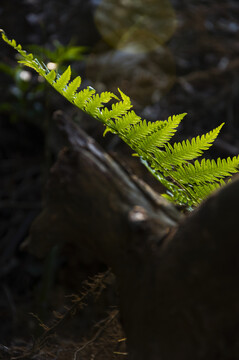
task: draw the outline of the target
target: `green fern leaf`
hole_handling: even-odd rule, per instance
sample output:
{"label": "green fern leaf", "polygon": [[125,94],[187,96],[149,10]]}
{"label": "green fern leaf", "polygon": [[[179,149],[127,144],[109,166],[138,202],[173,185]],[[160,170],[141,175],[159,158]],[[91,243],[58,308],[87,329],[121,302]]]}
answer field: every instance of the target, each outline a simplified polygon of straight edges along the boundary
{"label": "green fern leaf", "polygon": [[179,181],[185,183],[196,184],[206,182],[215,182],[223,178],[230,176],[234,173],[238,173],[239,163],[239,156],[234,156],[232,159],[228,157],[227,159],[222,159],[218,158],[216,163],[216,160],[202,159],[200,163],[197,159],[194,164],[189,163],[182,166],[174,173],[174,177]]}
{"label": "green fern leaf", "polygon": [[221,179],[219,182],[210,183],[202,184],[194,186],[191,190],[194,195],[195,196],[199,199],[199,203],[206,198],[214,191],[227,183]]}
{"label": "green fern leaf", "polygon": [[83,90],[78,93],[77,94],[74,99],[74,104],[78,107],[82,109],[84,109],[85,106],[87,102],[91,99],[95,92],[95,90],[93,88],[89,87]]}
{"label": "green fern leaf", "polygon": [[123,134],[124,131],[128,129],[127,128],[140,122],[141,121],[141,117],[137,115],[136,114],[132,109],[131,111],[130,111],[119,119],[116,120],[114,124],[114,128],[116,129],[119,134]]}
{"label": "green fern leaf", "polygon": [[69,65],[68,67],[62,75],[58,77],[56,82],[52,84],[57,91],[61,93],[63,93],[66,88],[67,85],[71,77],[71,68]]}
{"label": "green fern leaf", "polygon": [[76,94],[76,92],[80,86],[81,84],[81,78],[82,77],[78,76],[76,78],[69,83],[67,87],[64,91],[64,96],[72,102]]}
{"label": "green fern leaf", "polygon": [[141,141],[152,131],[146,120],[141,121],[143,122],[138,123],[134,126],[128,129],[127,134],[127,142],[130,144],[137,146],[137,144]]}
{"label": "green fern leaf", "polygon": [[181,122],[183,118],[187,115],[186,113],[182,113],[182,114],[170,116],[168,119],[164,121],[165,126],[161,129],[161,133],[160,134],[161,139],[160,148],[170,140],[177,130],[177,128]]}
{"label": "green fern leaf", "polygon": [[153,153],[155,152],[157,148],[162,148],[172,137],[176,131],[176,130],[186,113],[181,114],[176,116],[170,117],[169,116],[168,120],[162,121],[157,121],[154,123],[148,123],[149,125],[148,126],[152,127],[152,131],[150,131],[148,136],[144,138],[140,146],[143,148],[147,149],[148,152],[152,152]]}
{"label": "green fern leaf", "polygon": [[[218,135],[224,123],[213,130],[206,134],[192,139],[191,142],[189,140],[183,141],[180,143],[176,143],[172,145],[169,143],[165,145],[165,151],[161,151],[156,149],[150,149],[154,150],[154,154],[157,162],[168,169],[174,169],[175,166],[179,166],[183,163],[187,162],[196,158],[202,155],[204,151],[208,149],[212,144]],[[149,146],[147,143],[146,145],[148,148]]]}
{"label": "green fern leaf", "polygon": [[[142,148],[142,140],[147,137],[151,133],[156,131],[159,121],[151,123],[144,120],[142,122],[141,118],[140,121],[132,122],[131,121],[131,126],[125,127],[123,130],[121,124],[120,127],[121,128],[120,133],[123,135],[130,141],[134,144],[136,145],[140,142]],[[119,121],[118,119],[118,124],[122,123],[121,122],[121,118]]]}
{"label": "green fern leaf", "polygon": [[[162,165],[162,168],[166,164],[171,165],[165,162],[166,155],[164,151],[158,150],[166,145],[172,137],[177,130],[177,128],[184,117],[187,114],[185,113],[181,114],[172,116],[174,117],[169,117],[168,120],[162,121],[157,121],[154,123],[149,123],[148,127],[151,127],[152,131],[149,131],[148,134],[142,141],[137,148],[142,157],[142,150],[147,148],[147,153],[152,153],[155,155],[152,159],[153,163],[157,162],[157,163]],[[158,159],[156,155],[156,154],[158,154]]]}
{"label": "green fern leaf", "polygon": [[177,127],[181,121],[185,114],[184,114],[170,118],[166,121],[147,122],[146,120],[140,121],[140,118],[135,118],[136,122],[126,122],[126,125],[121,119],[116,122],[116,128],[125,141],[135,149],[139,150],[147,149],[147,152],[153,151],[156,147],[162,147],[168,139],[172,137]]}
{"label": "green fern leaf", "polygon": [[122,99],[123,100],[116,103],[112,104],[111,110],[110,110],[107,108],[102,109],[101,112],[99,119],[107,125],[109,124],[110,126],[110,122],[108,122],[112,119],[117,119],[126,114],[132,107],[131,101],[130,101],[129,97],[124,94],[119,88],[118,90],[121,96]]}
{"label": "green fern leaf", "polygon": [[18,46],[17,44],[15,40],[16,39],[9,40],[11,39],[8,39],[5,33],[1,28],[0,31],[0,32],[4,41],[11,46],[21,54],[26,60],[31,61],[33,60],[33,54],[26,54],[28,53],[24,50],[22,50],[22,46],[19,44]]}
{"label": "green fern leaf", "polygon": [[45,73],[43,69],[44,68],[39,67],[38,63],[34,61],[24,60],[19,60],[18,63],[25,66],[29,67],[33,69],[40,75],[45,77]]}
{"label": "green fern leaf", "polygon": [[99,117],[97,116],[101,115],[100,108],[104,107],[103,103],[107,103],[113,98],[117,98],[113,93],[109,92],[102,92],[99,96],[99,94],[94,95],[91,99],[91,100],[87,102],[84,108],[84,109],[86,112],[94,117]]}
{"label": "green fern leaf", "polygon": [[141,158],[141,161],[151,173],[167,190],[168,191],[164,194],[161,195],[166,198],[170,201],[175,203],[181,206],[185,206],[189,208],[190,210],[193,205],[197,205],[197,201],[194,199],[195,195],[190,198],[183,188],[181,188],[175,184],[171,181],[167,180],[168,179],[164,176],[163,176],[161,172],[159,172],[152,168],[147,161]]}
{"label": "green fern leaf", "polygon": [[130,97],[125,94],[118,88],[118,90],[125,105],[132,106],[131,103]]}
{"label": "green fern leaf", "polygon": [[51,84],[53,83],[56,77],[56,72],[53,70],[51,70],[45,77],[46,80]]}
{"label": "green fern leaf", "polygon": [[123,115],[127,113],[128,111],[132,106],[133,105],[127,105],[129,104],[122,102],[124,101],[121,101],[114,104],[112,104],[112,109],[110,110],[106,108],[102,109],[101,114],[101,118],[106,125],[107,125],[107,121],[111,119],[115,119],[119,118]]}
{"label": "green fern leaf", "polygon": [[115,133],[113,134],[118,134],[123,140],[124,138],[124,131],[129,127],[141,121],[141,118],[133,111],[128,111],[126,114],[121,117],[114,120],[114,119],[107,120],[107,125],[104,135],[108,132]]}
{"label": "green fern leaf", "polygon": [[168,144],[165,147],[166,154],[167,160],[172,165],[179,165],[186,161],[192,160],[202,155],[204,151],[209,149],[209,148],[217,137],[224,123],[213,130],[206,134],[192,139],[191,142],[189,140],[183,141],[180,143],[176,143],[172,145]]}

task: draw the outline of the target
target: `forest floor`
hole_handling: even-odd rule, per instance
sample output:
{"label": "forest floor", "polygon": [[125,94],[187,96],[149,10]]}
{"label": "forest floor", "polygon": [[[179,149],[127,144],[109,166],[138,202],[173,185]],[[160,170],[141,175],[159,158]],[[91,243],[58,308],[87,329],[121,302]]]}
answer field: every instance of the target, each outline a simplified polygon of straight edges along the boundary
{"label": "forest floor", "polygon": [[[24,74],[16,64],[15,53],[1,42],[0,81],[1,100],[0,105],[0,284],[0,359],[26,358],[33,359],[127,359],[124,335],[120,324],[117,306],[118,300],[113,277],[101,263],[79,263],[70,246],[59,253],[52,251],[46,259],[39,259],[27,252],[23,245],[28,236],[31,224],[41,210],[47,175],[57,156],[59,145],[50,121],[55,110],[61,109],[73,118],[110,153],[115,154],[136,173],[157,188],[155,184],[142,168],[138,166],[121,143],[112,137],[102,138],[102,127],[73,109],[43,84],[34,74],[30,73],[31,82],[24,80]],[[171,115],[185,112],[189,113],[179,130],[177,138],[183,139],[207,132],[225,122],[223,130],[209,156],[220,157],[233,156],[239,154],[239,4],[237,0],[192,2],[172,0],[177,20],[177,28],[162,46],[142,56],[129,57],[105,43],[94,22],[95,5],[100,1],[42,1],[38,0],[12,1],[2,0],[0,6],[1,26],[10,38],[14,38],[25,47],[31,44],[50,48],[54,40],[66,45],[73,38],[76,46],[87,46],[85,58],[78,61],[76,55],[71,62],[73,69],[83,76],[85,85],[91,84],[98,89],[115,91],[117,87],[122,88],[131,98],[138,113],[149,120],[164,119]]]}

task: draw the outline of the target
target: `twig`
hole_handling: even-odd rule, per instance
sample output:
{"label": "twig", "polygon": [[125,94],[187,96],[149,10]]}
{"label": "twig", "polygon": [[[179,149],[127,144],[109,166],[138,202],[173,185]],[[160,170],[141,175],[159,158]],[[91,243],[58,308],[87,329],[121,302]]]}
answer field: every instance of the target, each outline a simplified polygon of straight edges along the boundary
{"label": "twig", "polygon": [[73,360],[78,360],[78,354],[88,346],[96,341],[100,336],[103,332],[114,319],[118,316],[119,312],[120,311],[116,310],[112,312],[106,319],[102,320],[97,324],[98,326],[103,322],[104,324],[105,325],[101,326],[94,336],[82,346],[75,351],[74,355]]}

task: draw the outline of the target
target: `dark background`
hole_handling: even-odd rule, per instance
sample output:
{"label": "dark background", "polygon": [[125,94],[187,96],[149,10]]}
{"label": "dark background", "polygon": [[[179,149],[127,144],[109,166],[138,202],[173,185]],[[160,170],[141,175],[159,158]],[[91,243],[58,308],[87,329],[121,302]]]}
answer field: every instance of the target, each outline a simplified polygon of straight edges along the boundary
{"label": "dark background", "polygon": [[[70,63],[74,71],[83,77],[83,85],[91,84],[99,90],[115,90],[118,86],[131,97],[137,112],[148,120],[165,119],[170,115],[187,112],[187,116],[180,127],[176,138],[180,140],[207,132],[225,122],[222,132],[209,156],[233,156],[239,154],[239,4],[237,0],[217,1],[170,1],[176,13],[177,26],[171,37],[159,48],[146,54],[142,57],[122,55],[114,47],[105,42],[95,24],[94,15],[100,1],[81,0],[55,1],[30,0],[26,1],[2,0],[0,6],[0,27],[4,29],[9,38],[14,38],[26,48],[32,44],[53,50],[56,40],[66,47],[72,40],[75,46],[86,46],[84,59],[75,59],[61,62],[61,70]],[[44,275],[47,270],[46,259],[40,260],[20,249],[28,235],[30,225],[41,209],[45,183],[49,169],[56,158],[58,147],[51,124],[52,113],[60,108],[73,118],[108,151],[116,153],[137,172],[145,176],[130,157],[124,146],[117,140],[111,137],[102,139],[102,126],[80,113],[40,81],[34,73],[30,72],[31,79],[27,81],[21,80],[22,70],[17,65],[15,52],[1,41],[0,78],[0,251],[0,343],[9,347],[27,341],[37,334],[38,323],[29,313],[38,314],[45,321],[49,321],[52,311],[64,307],[65,296],[78,291],[80,287],[79,282],[101,269],[73,263],[70,250],[64,255],[56,256],[50,266],[50,276]]]}

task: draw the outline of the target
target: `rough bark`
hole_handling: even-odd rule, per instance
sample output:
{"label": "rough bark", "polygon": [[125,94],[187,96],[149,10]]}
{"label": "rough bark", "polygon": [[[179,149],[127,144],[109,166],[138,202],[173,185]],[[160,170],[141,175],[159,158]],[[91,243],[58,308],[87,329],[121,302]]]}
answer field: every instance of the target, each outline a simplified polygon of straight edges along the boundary
{"label": "rough bark", "polygon": [[199,208],[187,216],[182,216],[175,207],[156,194],[146,185],[132,177],[101,149],[95,142],[58,113],[56,119],[59,127],[66,137],[68,145],[60,153],[58,159],[51,172],[46,192],[46,199],[44,209],[32,226],[30,248],[34,253],[43,254],[55,243],[65,241],[74,242],[79,248],[79,261],[88,252],[111,267],[116,275],[120,292],[120,308],[123,324],[127,337],[130,360],[200,360],[239,359],[239,291],[238,286],[239,264],[239,232],[237,223],[239,198],[239,180],[236,179],[206,200]]}

